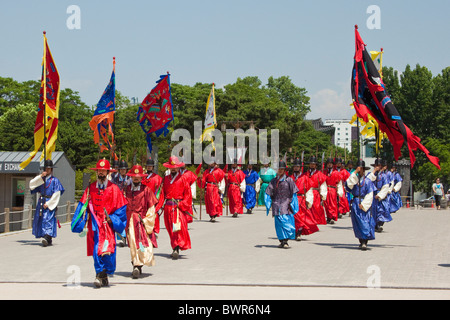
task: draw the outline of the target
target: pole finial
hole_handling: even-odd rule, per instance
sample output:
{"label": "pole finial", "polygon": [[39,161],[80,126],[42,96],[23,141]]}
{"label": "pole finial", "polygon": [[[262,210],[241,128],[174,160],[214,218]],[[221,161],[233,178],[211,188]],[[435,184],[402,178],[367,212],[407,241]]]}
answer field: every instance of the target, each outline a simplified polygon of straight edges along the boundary
{"label": "pole finial", "polygon": [[46,35],[46,31],[43,31],[43,34]]}
{"label": "pole finial", "polygon": [[358,25],[356,23],[355,28],[356,29],[358,29]]}

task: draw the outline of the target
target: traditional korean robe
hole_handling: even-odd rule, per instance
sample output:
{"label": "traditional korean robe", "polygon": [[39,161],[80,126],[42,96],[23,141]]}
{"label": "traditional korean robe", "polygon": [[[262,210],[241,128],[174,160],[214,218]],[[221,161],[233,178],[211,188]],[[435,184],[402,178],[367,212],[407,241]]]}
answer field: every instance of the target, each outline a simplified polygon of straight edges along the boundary
{"label": "traditional korean robe", "polygon": [[[160,188],[163,178],[157,174],[152,172],[145,177],[143,178],[141,183],[149,187],[153,192],[157,198],[158,200],[159,198]],[[160,230],[160,219],[159,215],[156,215],[154,229],[154,233],[159,234]]]}
{"label": "traditional korean robe", "polygon": [[[371,179],[364,177],[361,179],[354,171],[346,182],[346,188],[353,196],[351,207],[351,217],[354,234],[356,238],[364,240],[371,240],[375,239],[375,227],[376,223],[372,213],[372,208],[374,192],[376,189],[371,180]],[[363,205],[363,209],[358,208],[360,203]]]}
{"label": "traditional korean robe", "polygon": [[206,188],[205,195],[205,205],[207,214],[211,217],[222,216],[223,213],[222,202],[220,195],[223,192],[220,192],[220,186],[224,177],[224,172],[219,168],[214,168],[212,169],[208,168],[203,174],[201,184],[201,188]]}
{"label": "traditional korean robe", "polygon": [[402,206],[402,201],[400,193],[401,188],[403,179],[399,173],[395,171],[392,174],[391,188],[391,192],[390,209],[391,213],[397,212]]}
{"label": "traditional korean robe", "polygon": [[170,174],[164,177],[162,190],[156,210],[158,212],[161,207],[164,206],[164,222],[170,238],[172,250],[178,247],[182,250],[186,250],[191,248],[191,242],[188,229],[186,216],[192,206],[192,197],[190,185],[184,176],[178,172],[173,178]]}
{"label": "traditional korean robe", "polygon": [[[386,173],[384,172],[377,172],[377,175],[372,172],[366,176],[371,179],[376,189],[374,193],[374,202],[372,209],[376,223],[381,223],[388,222],[392,221],[392,217],[390,213],[390,201],[389,190],[390,182]],[[378,195],[380,199],[375,198]]]}
{"label": "traditional korean robe", "polygon": [[261,180],[261,184],[260,189],[258,200],[258,205],[265,205],[265,190],[271,181],[276,177],[276,173],[272,168],[268,167],[266,168],[264,167],[260,169],[259,176]]}
{"label": "traditional korean robe", "polygon": [[[65,192],[60,180],[52,175],[46,177],[44,185],[44,179],[39,175],[30,181],[31,194],[38,194],[36,208],[32,228],[32,233],[36,238],[40,238],[46,235],[50,236],[53,238],[57,236],[57,217],[56,219],[57,206],[59,202],[60,196]],[[43,202],[47,204],[49,208],[45,209],[42,206]]]}
{"label": "traditional korean robe", "polygon": [[[91,184],[85,191],[78,205],[72,220],[72,231],[78,233],[82,232],[86,223],[87,226],[87,256],[93,256],[96,273],[104,271],[108,274],[113,274],[116,268],[116,245],[115,232],[120,234],[124,231],[126,224],[126,209],[127,201],[119,187],[110,181],[106,181],[105,185],[101,185],[98,181]],[[82,211],[83,205],[87,202],[88,209],[81,219],[78,214]],[[111,221],[107,222],[107,213]]]}
{"label": "traditional korean robe", "polygon": [[341,176],[340,172],[332,168],[324,170],[324,175],[326,176],[327,194],[326,200],[324,202],[324,206],[326,214],[328,220],[332,220],[337,221],[339,212],[338,203],[338,191],[340,191],[340,195],[343,195],[341,190],[339,189],[341,186]]}
{"label": "traditional korean robe", "polygon": [[294,214],[298,212],[298,205],[296,193],[299,191],[291,177],[284,175],[281,177],[276,177],[270,182],[265,191],[265,203],[267,211],[272,207],[272,216],[274,216],[276,233],[278,240],[295,239],[296,234]]}
{"label": "traditional korean robe", "polygon": [[239,214],[243,214],[243,205],[241,193],[245,191],[246,187],[245,177],[244,173],[240,170],[236,168],[237,170],[229,169],[227,173],[226,181],[228,188],[228,193],[229,209],[231,214],[237,213]]}
{"label": "traditional korean robe", "polygon": [[337,169],[341,176],[341,181],[338,186],[338,192],[339,200],[338,213],[341,214],[345,214],[350,211],[350,207],[347,195],[344,184],[347,179],[349,178],[350,174],[346,169],[342,168],[341,169]]}
{"label": "traditional korean robe", "polygon": [[306,175],[302,174],[298,176],[294,173],[291,177],[295,183],[299,191],[297,192],[299,211],[294,215],[296,232],[302,231],[301,232],[302,235],[309,235],[319,231],[319,229],[311,211],[309,209],[313,206],[314,197],[313,192],[310,185],[309,180]]}
{"label": "traditional korean robe", "polygon": [[243,172],[245,176],[245,180],[246,186],[245,191],[243,195],[243,199],[245,204],[246,209],[251,210],[249,209],[253,209],[256,205],[256,184],[259,178],[259,176],[257,172],[253,170],[244,170]]}
{"label": "traditional korean robe", "polygon": [[326,225],[327,223],[325,216],[325,210],[321,203],[322,199],[324,202],[327,198],[327,193],[326,176],[320,171],[316,170],[310,171],[312,170],[306,170],[305,175],[309,178],[309,182],[313,192],[314,196],[313,206],[308,210],[311,210],[313,214],[314,218],[318,225]]}
{"label": "traditional korean robe", "polygon": [[[193,172],[189,170],[184,170],[182,173],[180,169],[180,171],[181,173],[188,183],[190,185],[192,197],[194,199],[196,199],[196,185],[197,177]],[[186,217],[188,223],[192,223],[194,218],[188,215]],[[193,216],[194,216],[193,207],[192,205],[189,210],[189,213]]]}
{"label": "traditional korean robe", "polygon": [[155,209],[157,202],[157,200],[152,190],[148,187],[142,184],[135,186],[132,184],[126,188],[127,210],[126,209],[127,219],[126,232],[133,266],[141,266],[145,265],[150,266],[154,266],[153,246],[156,241],[153,232],[156,214]]}

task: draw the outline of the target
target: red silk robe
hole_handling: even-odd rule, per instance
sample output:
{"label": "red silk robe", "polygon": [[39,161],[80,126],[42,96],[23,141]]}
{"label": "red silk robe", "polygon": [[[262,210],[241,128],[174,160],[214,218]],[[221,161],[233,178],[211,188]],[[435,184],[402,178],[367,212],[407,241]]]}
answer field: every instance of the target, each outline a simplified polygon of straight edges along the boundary
{"label": "red silk robe", "polygon": [[320,186],[326,181],[326,177],[320,170],[316,170],[311,174],[311,170],[306,170],[305,174],[309,179],[310,186],[313,190],[314,195],[314,199],[313,206],[309,209],[312,213],[314,218],[318,225],[325,225],[327,224],[325,216],[325,212],[323,207],[321,204],[321,196],[319,190]]}
{"label": "red silk robe", "polygon": [[345,185],[344,187],[345,182],[350,176],[350,174],[345,168],[341,168],[339,172],[341,174],[341,178],[343,191],[343,196],[339,198],[339,213],[341,214],[345,214],[350,211],[350,207],[346,194]]}
{"label": "red silk robe", "polygon": [[[170,238],[172,249],[174,249],[178,246],[182,250],[186,250],[191,248],[191,241],[189,236],[186,216],[192,206],[192,198],[191,189],[186,179],[179,172],[173,177],[170,175],[164,177],[163,181],[163,185],[157,207],[156,212],[164,205],[164,222]],[[174,225],[177,223],[181,223],[181,229],[178,231],[174,231]]]}
{"label": "red silk robe", "polygon": [[[154,247],[157,247],[156,237],[152,231],[147,238],[148,233],[145,226],[146,216],[149,209],[157,204],[157,200],[152,190],[148,187],[141,184],[139,191],[132,191],[133,185],[126,186],[126,198],[128,202],[126,214],[127,214],[127,223],[126,230],[128,235],[129,228],[133,228],[135,237],[134,241],[137,248],[139,248],[139,243],[142,243],[144,247],[149,247],[149,243],[148,239],[149,237]],[[130,219],[134,223],[130,226]]]}
{"label": "red silk robe", "polygon": [[245,181],[245,175],[242,171],[238,169],[234,172],[231,168],[227,173],[226,181],[228,188],[228,193],[229,209],[231,214],[237,213],[239,214],[243,214],[243,204],[242,200],[240,186],[244,179]]}
{"label": "red silk robe", "polygon": [[[163,179],[157,174],[152,172],[152,173],[143,178],[141,183],[147,186],[153,191],[154,195],[156,195],[159,189]],[[154,229],[154,233],[159,234],[160,230],[160,221],[159,216],[157,213],[156,217]]]}
{"label": "red silk robe", "polygon": [[301,228],[301,235],[309,235],[319,231],[319,229],[313,215],[312,211],[308,209],[306,201],[306,193],[311,189],[309,178],[304,174],[300,174],[302,175],[296,177],[294,173],[291,177],[297,186],[299,190],[297,194],[299,207],[299,211],[294,215],[296,232],[298,232]]}
{"label": "red silk robe", "polygon": [[[182,175],[187,181],[190,187],[192,184],[196,182],[197,178],[197,177],[193,172],[189,170],[185,170]],[[186,217],[188,223],[192,223],[194,218],[188,215]],[[194,215],[192,205],[189,210],[190,215]]]}
{"label": "red silk robe", "polygon": [[218,184],[224,179],[224,172],[219,168],[214,168],[212,172],[209,167],[203,174],[201,184],[201,188],[206,188],[205,197],[205,205],[208,216],[209,215],[212,217],[216,216],[220,216],[223,214],[221,197],[220,196]]}
{"label": "red silk robe", "polygon": [[337,203],[338,198],[337,191],[338,185],[341,180],[341,174],[337,170],[333,169],[330,170],[326,169],[323,174],[326,175],[326,180],[328,191],[326,200],[324,201],[324,205],[327,219],[337,221],[338,219],[338,201]]}
{"label": "red silk robe", "polygon": [[[91,183],[84,193],[80,201],[83,203],[90,201],[88,205],[90,214],[87,223],[88,228],[87,239],[87,255],[91,257],[94,253],[94,248],[97,247],[96,255],[100,256],[107,252],[113,254],[115,253],[116,241],[115,232],[122,233],[126,224],[126,209],[127,201],[119,187],[109,180],[105,189],[101,190],[97,188],[97,182]],[[105,211],[111,219],[111,223],[107,223],[107,218]],[[89,200],[88,198],[89,191]]]}

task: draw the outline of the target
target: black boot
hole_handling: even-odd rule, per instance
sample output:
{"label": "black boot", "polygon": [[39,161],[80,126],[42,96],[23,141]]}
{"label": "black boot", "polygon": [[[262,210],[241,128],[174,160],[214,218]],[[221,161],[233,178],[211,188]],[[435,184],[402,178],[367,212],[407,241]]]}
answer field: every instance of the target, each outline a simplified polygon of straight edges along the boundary
{"label": "black boot", "polygon": [[173,260],[177,260],[179,257],[179,249],[180,249],[178,245],[173,251],[172,256],[172,258]]}

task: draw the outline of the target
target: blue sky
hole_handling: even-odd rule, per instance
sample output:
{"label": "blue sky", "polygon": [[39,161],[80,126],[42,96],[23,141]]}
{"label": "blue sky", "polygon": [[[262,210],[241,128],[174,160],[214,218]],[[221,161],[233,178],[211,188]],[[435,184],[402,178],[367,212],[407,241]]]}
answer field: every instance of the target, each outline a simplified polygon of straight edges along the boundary
{"label": "blue sky", "polygon": [[[351,0],[331,1],[269,0],[211,1],[201,0],[179,1],[84,1],[70,0],[38,1],[24,0],[20,1],[3,1],[0,5],[0,27],[2,31],[2,43],[0,53],[0,76],[22,81],[40,78],[43,43],[42,31],[46,30],[50,47],[61,77],[61,86],[74,89],[88,105],[96,105],[108,82],[112,68],[112,56],[116,57],[116,88],[129,97],[136,97],[141,101],[154,85],[160,74],[170,71],[172,83],[192,85],[197,82],[210,83],[215,82],[217,87],[236,82],[237,77],[257,76],[266,84],[268,77],[288,75],[297,86],[305,87],[311,99],[311,112],[307,118],[339,119],[351,117],[354,113],[351,108],[350,81],[354,51],[354,25],[358,24],[361,35],[370,50],[385,49],[383,64],[403,72],[406,64],[427,66],[435,76],[450,64],[449,18],[450,1],[444,0],[417,1]],[[66,12],[70,4],[80,7],[81,29],[70,30],[65,23],[71,15]],[[369,30],[366,23],[372,14],[366,12],[370,4],[380,7],[380,29]]]}

